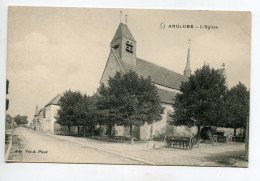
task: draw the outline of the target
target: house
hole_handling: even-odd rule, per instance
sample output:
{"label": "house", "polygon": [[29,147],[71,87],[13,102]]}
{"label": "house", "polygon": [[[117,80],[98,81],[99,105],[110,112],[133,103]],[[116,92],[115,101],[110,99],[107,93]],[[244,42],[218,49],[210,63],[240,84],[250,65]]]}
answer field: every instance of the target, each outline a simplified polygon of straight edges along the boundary
{"label": "house", "polygon": [[[195,128],[180,127],[176,127],[168,125],[167,121],[169,118],[169,114],[173,112],[172,103],[173,105],[173,99],[180,90],[180,86],[182,82],[187,81],[191,73],[190,64],[190,48],[188,49],[188,53],[186,66],[184,71],[184,75],[175,72],[137,57],[136,56],[137,47],[136,46],[137,43],[131,32],[126,24],[120,23],[116,32],[110,44],[110,53],[108,57],[106,65],[101,78],[100,83],[104,83],[106,85],[110,76],[114,76],[117,71],[119,71],[123,73],[132,70],[136,72],[139,76],[147,77],[150,76],[153,84],[157,86],[159,95],[161,100],[161,103],[165,108],[164,112],[162,116],[162,120],[150,125],[146,124],[140,127],[133,127],[134,136],[140,139],[144,140],[166,134],[167,132],[172,133],[183,133],[188,129],[191,134],[196,134]],[[117,136],[129,136],[129,128],[121,126],[114,126],[114,134]]]}
{"label": "house", "polygon": [[35,109],[35,112],[34,117],[32,121],[32,128],[33,130],[37,130],[38,124],[39,126],[38,119],[38,112],[39,114],[38,109],[38,104]]}
{"label": "house", "polygon": [[44,121],[44,125],[45,123],[44,127],[46,131],[54,132],[55,124],[56,120],[57,112],[60,107],[58,104],[59,101],[62,95],[60,94],[59,94],[54,98],[53,98],[49,103],[45,105],[44,110],[44,114],[43,114],[45,118]]}
{"label": "house", "polygon": [[62,95],[60,94],[58,94],[58,95],[51,100],[51,101],[38,111],[38,106],[36,106],[35,115],[34,114],[33,125],[33,129],[38,131],[49,132],[53,132],[55,131],[55,127],[59,127],[59,126],[56,122],[55,124],[56,120],[57,112],[60,107],[58,104],[59,101]]}

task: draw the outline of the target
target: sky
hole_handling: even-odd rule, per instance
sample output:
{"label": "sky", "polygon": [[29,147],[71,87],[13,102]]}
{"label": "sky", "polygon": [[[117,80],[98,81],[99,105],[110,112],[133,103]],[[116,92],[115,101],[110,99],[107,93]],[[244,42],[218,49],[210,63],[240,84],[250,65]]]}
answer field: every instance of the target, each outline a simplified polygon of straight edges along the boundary
{"label": "sky", "polygon": [[[78,90],[91,96],[97,89],[110,52],[110,43],[120,22],[120,11],[122,11],[121,22],[126,24],[125,17],[127,13],[127,24],[137,43],[137,56],[148,61],[182,74],[186,64],[189,38],[191,40],[190,57],[192,71],[202,67],[205,63],[216,69],[221,68],[222,63],[225,63],[228,84],[229,88],[235,85],[240,81],[250,89],[250,61],[251,15],[247,12],[201,11],[146,10],[142,9],[107,9],[73,8],[27,7],[8,7],[8,33],[7,56],[7,78],[10,82],[8,99],[10,100],[10,106],[7,113],[13,116],[20,114],[29,116],[30,121],[33,117],[36,105],[43,107],[58,94],[70,89]],[[192,25],[200,27],[206,25],[218,27],[217,29],[193,28],[169,28],[169,25]],[[160,28],[163,21],[166,28]]]}

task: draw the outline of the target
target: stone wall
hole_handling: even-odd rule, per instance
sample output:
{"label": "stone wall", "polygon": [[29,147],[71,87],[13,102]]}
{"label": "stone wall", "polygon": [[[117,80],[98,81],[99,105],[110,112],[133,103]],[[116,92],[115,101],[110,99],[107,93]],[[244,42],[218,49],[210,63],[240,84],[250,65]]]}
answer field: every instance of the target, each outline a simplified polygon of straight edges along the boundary
{"label": "stone wall", "polygon": [[[69,134],[69,130],[68,126],[63,126],[57,123],[55,123],[54,126],[54,133],[57,134],[62,134],[66,135]],[[78,133],[78,126],[71,126],[70,129],[70,134],[73,135],[77,135]],[[83,134],[83,129],[81,126],[79,132],[81,134]]]}
{"label": "stone wall", "polygon": [[[135,138],[138,138],[142,140],[149,140],[153,138],[158,138],[166,136],[164,135],[177,136],[193,136],[197,134],[197,127],[194,127],[196,126],[190,128],[186,126],[175,126],[169,125],[168,121],[171,119],[170,115],[172,114],[173,110],[174,109],[170,106],[172,105],[162,104],[165,108],[164,112],[162,115],[162,120],[159,121],[152,124],[147,124],[146,122],[143,126],[137,127],[133,127],[134,135]],[[115,136],[119,136],[130,137],[130,131],[129,127],[119,126],[115,126]]]}

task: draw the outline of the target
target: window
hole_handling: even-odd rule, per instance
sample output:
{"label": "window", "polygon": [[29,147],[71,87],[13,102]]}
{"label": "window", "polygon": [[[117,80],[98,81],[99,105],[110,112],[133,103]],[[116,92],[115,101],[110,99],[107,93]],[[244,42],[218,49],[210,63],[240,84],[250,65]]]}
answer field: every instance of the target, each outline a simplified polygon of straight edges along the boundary
{"label": "window", "polygon": [[117,44],[112,48],[117,49],[119,46],[119,44]]}
{"label": "window", "polygon": [[126,43],[126,51],[131,52],[129,53],[133,53],[133,48],[134,42],[130,40],[127,40]]}

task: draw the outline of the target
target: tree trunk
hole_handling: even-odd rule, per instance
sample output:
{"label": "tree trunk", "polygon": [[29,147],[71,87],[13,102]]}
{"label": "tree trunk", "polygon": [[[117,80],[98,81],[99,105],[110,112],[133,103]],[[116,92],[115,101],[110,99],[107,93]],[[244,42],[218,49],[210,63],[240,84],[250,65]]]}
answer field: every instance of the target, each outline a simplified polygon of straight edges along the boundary
{"label": "tree trunk", "polygon": [[201,132],[200,127],[202,126],[198,125],[197,128],[198,126],[197,139],[198,141],[200,137],[200,130]]}
{"label": "tree trunk", "polygon": [[243,135],[242,142],[245,142],[246,136],[246,128],[244,128],[243,131]]}
{"label": "tree trunk", "polygon": [[234,131],[233,136],[236,136],[236,127],[234,127]]}
{"label": "tree trunk", "polygon": [[131,144],[134,144],[133,129],[131,124],[130,126],[130,130],[131,140]]}
{"label": "tree trunk", "polygon": [[70,126],[68,126],[69,136],[70,134]]}
{"label": "tree trunk", "polygon": [[101,139],[102,132],[102,128],[100,123],[99,126],[100,130],[99,128],[99,135]]}
{"label": "tree trunk", "polygon": [[112,126],[110,124],[108,127],[108,135],[111,139],[112,135]]}
{"label": "tree trunk", "polygon": [[94,130],[95,128],[93,125],[92,127],[92,134],[93,138],[95,135],[94,131],[96,130]]}
{"label": "tree trunk", "polygon": [[85,138],[86,136],[86,126],[83,126],[83,132]]}

